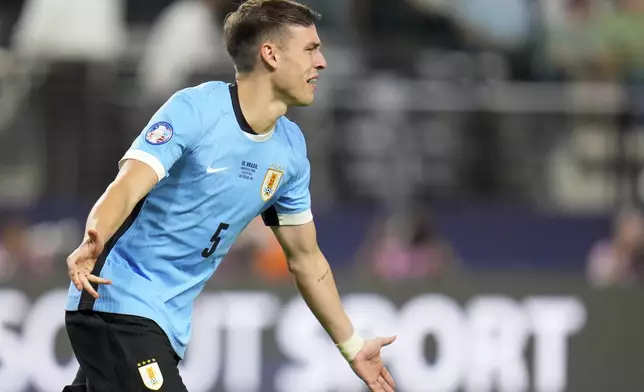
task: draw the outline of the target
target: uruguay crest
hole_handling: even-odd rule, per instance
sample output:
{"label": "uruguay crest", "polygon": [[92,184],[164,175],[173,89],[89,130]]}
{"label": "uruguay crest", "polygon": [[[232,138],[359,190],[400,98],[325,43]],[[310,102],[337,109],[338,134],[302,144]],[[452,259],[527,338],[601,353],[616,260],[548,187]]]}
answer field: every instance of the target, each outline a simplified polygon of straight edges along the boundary
{"label": "uruguay crest", "polygon": [[150,359],[137,364],[139,368],[138,369],[144,384],[148,389],[156,391],[162,387],[163,383],[163,376],[157,363],[155,359]]}
{"label": "uruguay crest", "polygon": [[271,168],[269,168],[266,174],[262,183],[261,190],[261,195],[264,202],[265,202],[272,198],[276,191],[283,176],[284,172],[282,171]]}

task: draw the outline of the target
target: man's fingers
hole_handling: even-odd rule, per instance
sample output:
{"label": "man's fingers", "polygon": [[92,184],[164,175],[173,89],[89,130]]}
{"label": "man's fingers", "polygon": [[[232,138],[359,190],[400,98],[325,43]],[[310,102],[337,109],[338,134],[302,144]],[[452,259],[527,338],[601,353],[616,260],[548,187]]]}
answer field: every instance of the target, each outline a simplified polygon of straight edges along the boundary
{"label": "man's fingers", "polygon": [[383,388],[378,381],[374,381],[376,382],[369,383],[368,386],[371,392],[384,392],[384,390]]}
{"label": "man's fingers", "polygon": [[381,374],[378,378],[378,381],[380,385],[385,392],[394,392],[394,390],[392,386],[384,379],[382,375]]}
{"label": "man's fingers", "polygon": [[387,383],[392,389],[396,387],[396,384],[393,378],[386,368],[387,367],[383,367],[380,374],[382,374],[381,375]]}
{"label": "man's fingers", "polygon": [[82,290],[83,287],[81,282],[80,279],[78,271],[74,268],[70,268],[69,271],[69,275],[71,280],[75,286],[78,290]]}
{"label": "man's fingers", "polygon": [[81,277],[80,277],[83,287],[92,297],[97,299],[99,297],[97,292],[96,291],[91,285],[88,279],[88,277],[81,274]]}
{"label": "man's fingers", "polygon": [[76,249],[67,259],[67,264],[69,269],[73,268],[79,270],[79,266],[83,264],[86,259],[90,259],[92,258],[87,247],[83,246]]}
{"label": "man's fingers", "polygon": [[68,267],[68,275],[70,279],[78,290],[82,290],[82,284],[80,280],[78,268],[77,267],[72,256],[70,256],[67,261]]}
{"label": "man's fingers", "polygon": [[88,278],[89,282],[93,283],[102,284],[106,284],[111,285],[112,283],[112,281],[96,276],[92,274],[93,275],[89,275]]}
{"label": "man's fingers", "polygon": [[381,338],[380,340],[380,344],[383,346],[387,346],[391,344],[396,340],[396,336],[392,336],[392,337],[385,338]]}
{"label": "man's fingers", "polygon": [[75,277],[76,285],[78,289],[78,290],[82,291],[83,289],[83,285],[81,277],[82,275],[80,272],[76,271],[74,275]]}
{"label": "man's fingers", "polygon": [[67,257],[67,264],[69,269],[75,268],[79,259],[79,254],[80,250],[81,249],[77,248]]}

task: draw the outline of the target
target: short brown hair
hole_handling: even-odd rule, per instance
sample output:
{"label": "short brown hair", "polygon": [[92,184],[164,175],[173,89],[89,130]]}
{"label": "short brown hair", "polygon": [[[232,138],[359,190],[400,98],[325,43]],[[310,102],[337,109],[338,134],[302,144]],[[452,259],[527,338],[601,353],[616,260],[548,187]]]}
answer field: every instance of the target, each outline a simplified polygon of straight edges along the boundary
{"label": "short brown hair", "polygon": [[249,72],[254,69],[257,57],[257,46],[261,40],[272,34],[281,32],[284,27],[291,25],[295,25],[307,27],[314,25],[322,16],[310,8],[293,0],[248,0],[241,4],[237,10],[226,17],[224,28],[224,33],[227,51],[233,60],[238,72]]}

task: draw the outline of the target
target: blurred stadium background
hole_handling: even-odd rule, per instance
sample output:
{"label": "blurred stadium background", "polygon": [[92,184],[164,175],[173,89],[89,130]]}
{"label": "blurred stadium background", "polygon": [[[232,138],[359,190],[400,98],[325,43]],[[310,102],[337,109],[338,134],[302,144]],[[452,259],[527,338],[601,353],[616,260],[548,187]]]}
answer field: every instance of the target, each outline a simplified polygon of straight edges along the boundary
{"label": "blurred stadium background", "polygon": [[[462,391],[471,392],[634,392],[643,390],[644,316],[644,220],[640,211],[644,189],[644,0],[305,0],[325,16],[319,27],[330,66],[320,80],[316,105],[290,113],[307,135],[313,174],[312,192],[321,245],[331,262],[350,314],[364,334],[398,334],[399,340],[386,354],[402,392]],[[232,80],[233,72],[221,40],[221,22],[236,0],[1,0],[0,13],[0,392],[59,392],[77,370],[62,325],[67,284],[65,257],[80,242],[88,210],[117,172],[116,162],[159,105],[177,89],[212,79]],[[191,392],[346,392],[363,390],[297,296],[276,243],[261,222],[254,222],[244,233],[196,305],[194,338],[181,372]]]}

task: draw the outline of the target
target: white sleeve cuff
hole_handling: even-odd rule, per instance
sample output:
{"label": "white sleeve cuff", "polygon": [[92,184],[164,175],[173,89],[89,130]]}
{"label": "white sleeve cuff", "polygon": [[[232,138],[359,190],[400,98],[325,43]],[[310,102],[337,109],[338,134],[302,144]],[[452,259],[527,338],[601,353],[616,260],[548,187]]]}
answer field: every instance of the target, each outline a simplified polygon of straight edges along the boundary
{"label": "white sleeve cuff", "polygon": [[163,165],[159,159],[153,155],[145,151],[137,149],[130,149],[124,155],[119,162],[119,168],[121,168],[124,162],[129,159],[133,159],[144,163],[150,166],[154,170],[158,177],[158,180],[161,181],[166,175],[166,171]]}
{"label": "white sleeve cuff", "polygon": [[279,224],[281,226],[287,226],[302,225],[308,223],[313,220],[313,216],[311,210],[308,210],[294,214],[278,214]]}

